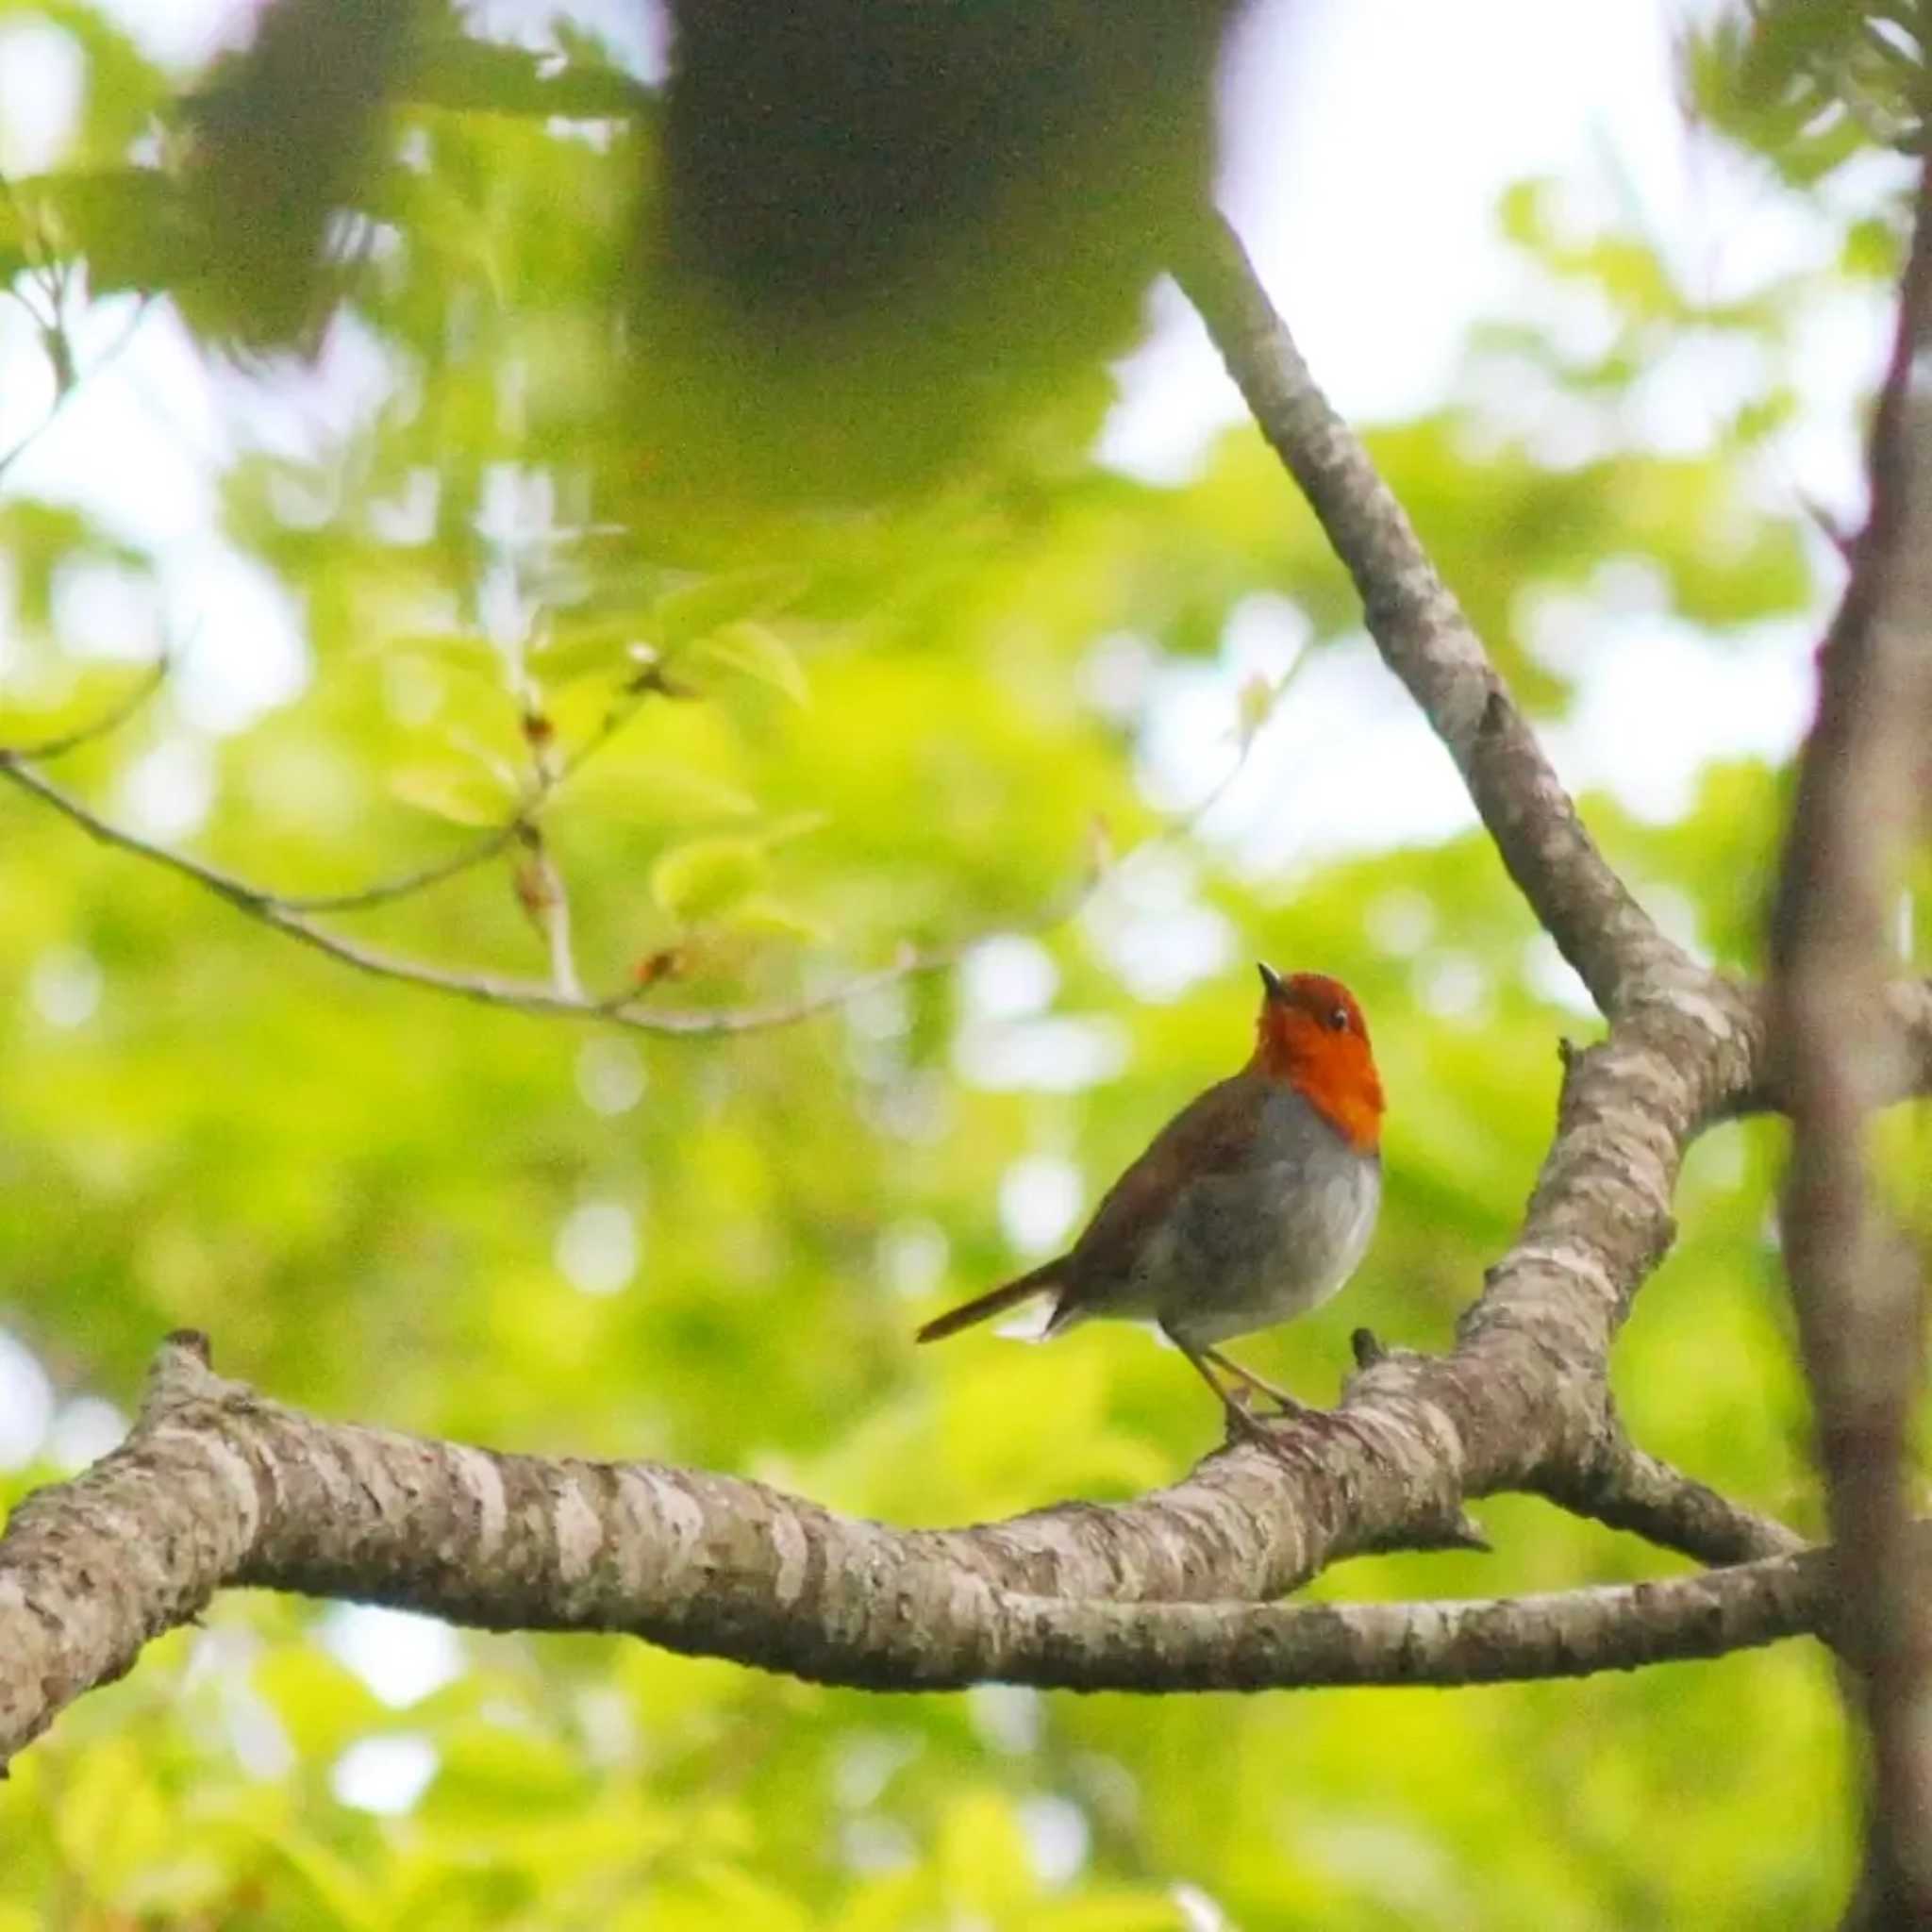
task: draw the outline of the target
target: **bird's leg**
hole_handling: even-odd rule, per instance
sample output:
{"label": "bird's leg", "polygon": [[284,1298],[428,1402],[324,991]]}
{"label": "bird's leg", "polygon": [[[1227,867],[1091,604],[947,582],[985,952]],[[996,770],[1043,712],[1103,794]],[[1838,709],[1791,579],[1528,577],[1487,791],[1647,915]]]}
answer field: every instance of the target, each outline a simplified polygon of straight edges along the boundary
{"label": "bird's leg", "polygon": [[1283,1415],[1306,1415],[1312,1412],[1310,1407],[1288,1391],[1237,1362],[1216,1348],[1208,1347],[1201,1350],[1202,1356],[1254,1392],[1264,1395],[1276,1403]]}
{"label": "bird's leg", "polygon": [[1197,1351],[1170,1334],[1177,1349],[1212,1391],[1223,1407],[1234,1432],[1264,1443],[1270,1440],[1267,1428],[1211,1372],[1203,1357],[1220,1359],[1212,1349]]}

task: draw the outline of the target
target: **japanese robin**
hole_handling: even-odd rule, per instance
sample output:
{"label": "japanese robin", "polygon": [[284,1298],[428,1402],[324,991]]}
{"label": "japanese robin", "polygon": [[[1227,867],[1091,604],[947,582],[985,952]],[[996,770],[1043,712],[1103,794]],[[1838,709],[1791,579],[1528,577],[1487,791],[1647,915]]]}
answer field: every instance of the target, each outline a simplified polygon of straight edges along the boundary
{"label": "japanese robin", "polygon": [[1359,1006],[1344,985],[1319,973],[1282,976],[1261,964],[1263,990],[1254,1051],[1242,1070],[1205,1091],[1169,1123],[1105,1195],[1084,1231],[1065,1254],[932,1320],[917,1333],[920,1342],[940,1340],[1040,1295],[1053,1295],[1047,1337],[1094,1317],[1155,1321],[1183,1354],[1245,1433],[1262,1433],[1248,1406],[1257,1393],[1296,1413],[1304,1405],[1229,1358],[1217,1344],[1307,1313],[1335,1293],[1355,1270],[1370,1241],[1382,1195],[1379,1140],[1385,1100]]}

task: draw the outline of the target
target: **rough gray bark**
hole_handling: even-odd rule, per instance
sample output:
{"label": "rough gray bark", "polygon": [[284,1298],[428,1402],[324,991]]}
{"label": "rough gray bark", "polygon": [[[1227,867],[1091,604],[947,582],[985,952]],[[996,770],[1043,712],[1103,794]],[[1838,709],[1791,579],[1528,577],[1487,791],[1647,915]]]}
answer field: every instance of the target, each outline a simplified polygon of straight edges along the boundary
{"label": "rough gray bark", "polygon": [[1894,345],[1872,438],[1870,518],[1852,553],[1852,577],[1823,653],[1820,710],[1803,759],[1773,934],[1772,1030],[1794,1138],[1783,1205],[1784,1249],[1815,1407],[1829,1523],[1840,1567],[1847,1659],[1857,1671],[1873,1747],[1867,1879],[1854,1920],[1868,1924],[1932,1924],[1932,1627],[1907,1552],[1911,1531],[1906,1457],[1923,1374],[1926,1300],[1917,1256],[1877,1206],[1869,1169],[1869,1117],[1919,1061],[1900,1041],[1898,1002],[1886,999],[1894,912],[1911,849],[1925,828],[1925,783],[1932,754],[1932,153],[1923,165],[1914,238],[1904,278]]}
{"label": "rough gray bark", "polygon": [[[8,1528],[0,1576],[0,1762],[40,1732],[66,1702],[129,1668],[145,1641],[196,1614],[219,1588],[242,1584],[382,1602],[482,1627],[619,1631],[816,1680],[891,1690],[949,1688],[994,1678],[1076,1689],[1164,1690],[1364,1683],[1456,1683],[1568,1674],[1718,1653],[1821,1628],[1830,1610],[1829,1577],[1816,1555],[1786,1555],[1665,1583],[1490,1602],[1281,1607],[1255,1602],[1332,1557],[1377,1544],[1376,1525],[1400,1524],[1403,1541],[1460,1538],[1456,1503],[1396,1488],[1347,1496],[1320,1443],[1374,1436],[1374,1414],[1345,1409],[1298,1444],[1293,1487],[1331,1511],[1314,1539],[1269,1503],[1283,1481],[1265,1449],[1231,1449],[1174,1489],[1115,1510],[1072,1505],[974,1530],[906,1533],[839,1515],[754,1483],[646,1463],[610,1465],[514,1457],[304,1417],[211,1374],[201,1338],[182,1334],[163,1347],[139,1423],[126,1442],[84,1475],[29,1497]],[[1740,1548],[1781,1544],[1778,1531],[1732,1512],[1724,1534]],[[1411,1479],[1425,1473],[1427,1446],[1391,1430],[1385,1447]],[[1382,1359],[1383,1404],[1431,1364]]]}
{"label": "rough gray bark", "polygon": [[[1282,1424],[1274,1446],[1224,1449],[1174,1487],[1117,1508],[1069,1505],[972,1529],[911,1533],[846,1519],[758,1485],[650,1464],[553,1463],[313,1421],[212,1376],[194,1344],[170,1344],[134,1437],[91,1472],[28,1498],[0,1541],[0,1759],[22,1747],[76,1695],[130,1667],[143,1642],[232,1584],[395,1603],[480,1625],[626,1630],[672,1647],[874,1688],[921,1688],[1002,1676],[1065,1686],[1443,1682],[1622,1667],[1813,1630],[1831,1635],[1822,1565],[1789,1532],[1655,1462],[1627,1441],[1606,1390],[1608,1354],[1636,1292],[1672,1238],[1671,1198],[1685,1148],[1702,1126],[1785,1091],[1767,1059],[1761,996],[1705,972],[1662,937],[1601,858],[1507,691],[1359,445],[1324,401],[1230,237],[1218,237],[1185,278],[1265,431],[1302,482],[1360,587],[1375,640],[1452,750],[1516,880],[1612,1019],[1606,1038],[1569,1055],[1557,1128],[1522,1227],[1441,1357],[1368,1348],[1338,1410]],[[1481,1605],[1274,1607],[1266,1602],[1352,1552],[1468,1541],[1467,1500],[1524,1489],[1727,1569],[1666,1584]]]}

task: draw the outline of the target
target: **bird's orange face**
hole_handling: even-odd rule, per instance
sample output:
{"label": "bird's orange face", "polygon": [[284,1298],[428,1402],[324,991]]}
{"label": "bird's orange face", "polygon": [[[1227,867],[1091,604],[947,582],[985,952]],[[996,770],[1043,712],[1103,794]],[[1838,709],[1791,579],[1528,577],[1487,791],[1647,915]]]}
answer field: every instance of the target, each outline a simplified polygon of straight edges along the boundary
{"label": "bird's orange face", "polygon": [[1359,1153],[1373,1153],[1378,1145],[1384,1098],[1360,1008],[1345,985],[1320,974],[1298,974],[1280,978],[1263,966],[1264,994],[1257,1025],[1257,1044],[1251,1070],[1292,1085]]}

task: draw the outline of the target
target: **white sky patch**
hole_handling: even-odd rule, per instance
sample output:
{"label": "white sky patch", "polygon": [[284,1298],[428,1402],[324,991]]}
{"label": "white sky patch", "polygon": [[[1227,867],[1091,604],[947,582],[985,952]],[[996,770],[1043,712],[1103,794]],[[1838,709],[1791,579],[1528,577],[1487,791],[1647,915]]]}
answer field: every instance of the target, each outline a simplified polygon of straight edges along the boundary
{"label": "white sky patch", "polygon": [[158,656],[161,641],[158,602],[152,578],[120,562],[82,558],[60,566],[54,576],[52,619],[64,645],[81,654],[113,659],[146,661]]}
{"label": "white sky patch", "polygon": [[1418,963],[1412,977],[1417,1003],[1435,1017],[1468,1026],[1478,1023],[1490,1014],[1493,988],[1488,971],[1475,957],[1457,951],[1431,955]]}
{"label": "white sky patch", "polygon": [[1193,985],[1224,971],[1235,956],[1236,933],[1227,918],[1197,896],[1195,864],[1185,852],[1170,844],[1146,847],[1128,856],[1095,891],[1081,918],[1087,933],[1108,963],[1138,999],[1154,1003],[1173,1001]]}
{"label": "white sky patch", "polygon": [[1017,1807],[1018,1820],[1037,1874],[1045,1887],[1058,1888],[1071,1884],[1087,1866],[1092,1835],[1085,1813],[1077,1805],[1063,1797],[1042,1794],[1024,1799]]}
{"label": "white sky patch", "polygon": [[865,1810],[876,1804],[884,1794],[892,1777],[918,1759],[923,1745],[916,1734],[895,1731],[859,1733],[841,1747],[832,1764],[831,1784],[834,1800],[844,1810]]}
{"label": "white sky patch", "polygon": [[1064,1016],[999,1023],[968,1021],[957,1033],[952,1055],[956,1073],[964,1083],[989,1091],[1082,1091],[1118,1074],[1129,1060],[1129,1042],[1124,1027],[1110,1018],[1079,1018]]}
{"label": "white sky patch", "polygon": [[1807,622],[1766,626],[1747,640],[1714,640],[1676,620],[1654,618],[1605,625],[1602,647],[1592,650],[1567,719],[1542,733],[1561,774],[1578,789],[1605,786],[1635,815],[1661,824],[1681,816],[1693,802],[1700,772],[1716,751],[1779,760],[1797,748],[1814,704],[1816,634]]}
{"label": "white sky patch", "polygon": [[1059,1157],[1033,1156],[1016,1160],[1006,1169],[999,1187],[999,1219],[1008,1241],[1021,1254],[1043,1256],[1058,1246],[1071,1230],[1082,1204],[1083,1188],[1080,1171],[1070,1161]]}
{"label": "white sky patch", "polygon": [[175,736],[142,755],[121,774],[117,789],[117,809],[122,822],[138,835],[166,843],[179,841],[199,828],[207,818],[213,797],[213,768],[206,746],[197,741]]}
{"label": "white sky patch", "polygon": [[98,1396],[82,1395],[59,1406],[47,1438],[47,1455],[58,1467],[73,1472],[90,1466],[120,1445],[129,1432],[129,1420],[115,1405]]}
{"label": "white sky patch", "polygon": [[918,1862],[919,1846],[907,1828],[889,1819],[871,1814],[844,1819],[839,1830],[840,1857],[847,1868],[863,1875],[906,1870]]}
{"label": "white sky patch", "polygon": [[242,730],[267,712],[294,700],[308,680],[309,659],[300,608],[287,586],[263,565],[222,543],[190,545],[169,555],[163,576],[169,635],[181,643],[170,681],[171,694],[185,719],[206,732],[221,735]]}
{"label": "white sky patch", "polygon": [[[217,469],[232,453],[232,442],[214,407],[208,368],[168,305],[154,304],[138,322],[135,298],[115,296],[89,308],[75,324],[75,360],[80,379],[66,405],[6,474],[5,493],[80,506],[114,533],[156,557],[177,544],[210,541],[218,529]],[[16,371],[36,371],[31,392],[41,392],[42,356],[8,341],[9,390]],[[5,425],[14,439],[40,423],[48,391],[25,422],[9,409]]]}
{"label": "white sky patch", "polygon": [[1523,969],[1525,982],[1534,992],[1569,1010],[1585,1015],[1595,1015],[1596,1005],[1580,976],[1560,953],[1554,940],[1545,933],[1537,933],[1525,943]]}
{"label": "white sky patch", "polygon": [[608,1118],[616,1117],[634,1109],[646,1091],[647,1077],[641,1055],[630,1041],[606,1035],[591,1035],[579,1047],[575,1064],[576,1089],[585,1105],[592,1111]]}
{"label": "white sky patch", "polygon": [[[1258,737],[1254,754],[1225,800],[1225,819],[1241,823],[1238,859],[1254,872],[1274,875],[1290,866],[1449,838],[1475,824],[1475,815],[1454,764],[1418,709],[1406,698],[1365,636],[1327,646],[1299,674]],[[1178,742],[1164,747],[1164,755],[1178,761],[1190,754]]]}
{"label": "white sky patch", "polygon": [[553,1257],[559,1271],[579,1292],[599,1296],[615,1294],[629,1285],[638,1267],[639,1248],[636,1216],[626,1204],[610,1200],[588,1200],[575,1207],[559,1225]]}
{"label": "white sky patch", "polygon": [[0,1327],[0,1469],[22,1468],[40,1452],[51,1424],[55,1408],[53,1387],[37,1357],[13,1335]]}
{"label": "white sky patch", "polygon": [[966,1003],[977,1017],[991,1021],[1014,1020],[1040,1012],[1049,1005],[1058,990],[1059,975],[1050,953],[1038,941],[1019,934],[992,938],[974,947],[961,963],[961,983]]}
{"label": "white sky patch", "polygon": [[438,1767],[438,1755],[428,1740],[415,1733],[363,1739],[342,1752],[331,1769],[330,1787],[338,1801],[350,1807],[386,1816],[402,1815],[412,1809],[426,1790]]}
{"label": "white sky patch", "polygon": [[1415,954],[1433,938],[1437,925],[1436,908],[1426,895],[1413,889],[1398,888],[1385,891],[1370,902],[1363,915],[1363,925],[1371,941],[1383,952],[1406,957]]}
{"label": "white sky patch", "polygon": [[1274,686],[1289,675],[1311,641],[1314,628],[1299,607],[1286,598],[1269,591],[1246,596],[1234,607],[1224,628],[1221,653],[1239,688],[1257,675]]}
{"label": "white sky patch", "polygon": [[905,983],[898,982],[871,988],[845,1002],[842,1008],[848,1029],[862,1041],[874,1043],[891,1041],[903,1036],[910,1029],[911,1008]]}
{"label": "white sky patch", "polygon": [[1117,724],[1128,727],[1138,723],[1147,696],[1150,680],[1159,662],[1159,653],[1147,637],[1125,631],[1108,634],[1092,643],[1078,673],[1082,694],[1094,709]]}
{"label": "white sky patch", "polygon": [[463,1660],[459,1639],[449,1625],[432,1618],[376,1607],[345,1604],[333,1608],[323,1618],[320,1628],[323,1644],[346,1667],[355,1673],[384,1704],[404,1708],[448,1684],[462,1673]]}
{"label": "white sky patch", "polygon": [[246,44],[259,13],[259,0],[96,0],[100,11],[125,29],[149,58],[169,67],[185,68],[202,65],[222,49]]}
{"label": "white sky patch", "polygon": [[1648,911],[1663,935],[1687,952],[1709,964],[1707,951],[1702,937],[1700,913],[1694,902],[1676,887],[1639,878],[1629,880],[1632,891]]}
{"label": "white sky patch", "polygon": [[[1724,234],[1732,210],[1708,208],[1708,184],[1678,114],[1671,33],[1690,8],[1613,0],[1488,0],[1479,8],[1432,8],[1407,0],[1296,0],[1253,8],[1229,41],[1223,58],[1224,139],[1219,198],[1271,289],[1293,291],[1291,323],[1324,388],[1351,420],[1383,420],[1414,412],[1441,399],[1470,318],[1493,311],[1521,262],[1496,231],[1494,203],[1503,185],[1532,176],[1615,174],[1641,225],[1700,264],[1707,251],[1704,229]],[[1105,458],[1137,474],[1170,479],[1187,474],[1208,437],[1245,413],[1196,316],[1170,284],[1151,302],[1152,336],[1125,363],[1126,392],[1102,445]]]}
{"label": "white sky patch", "polygon": [[937,1289],[944,1278],[951,1249],[944,1230],[935,1222],[920,1219],[894,1222],[880,1232],[875,1244],[875,1264],[880,1277],[893,1292],[908,1299],[921,1298]]}
{"label": "white sky patch", "polygon": [[55,165],[71,137],[80,108],[85,74],[84,57],[71,34],[31,17],[0,28],[0,172],[11,180],[43,172]]}
{"label": "white sky patch", "polygon": [[66,1030],[83,1025],[97,1012],[105,984],[102,971],[92,954],[75,945],[56,945],[38,955],[27,975],[26,993],[28,1003],[39,1017],[48,1024]]}
{"label": "white sky patch", "polygon": [[294,1770],[298,1757],[289,1735],[272,1707],[246,1684],[246,1679],[235,1674],[225,1682],[222,1698],[223,1721],[232,1751],[246,1774],[265,1782],[288,1777]]}
{"label": "white sky patch", "polygon": [[966,1692],[967,1717],[979,1739],[1010,1757],[1027,1755],[1040,1749],[1045,1721],[1041,1695],[1032,1688],[1020,1685],[991,1683],[974,1686]]}

